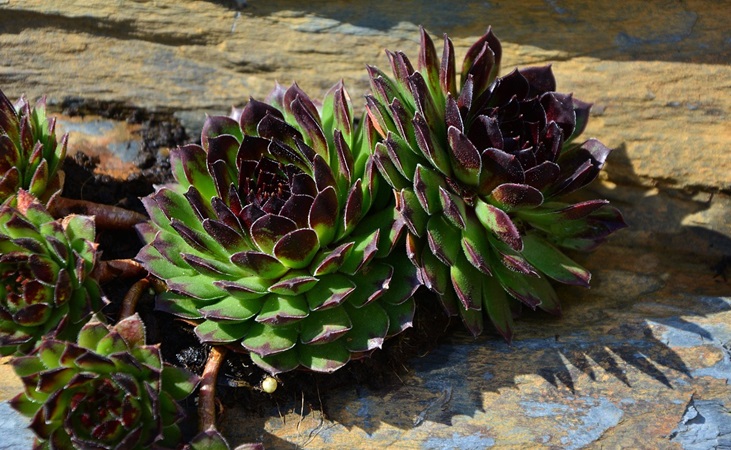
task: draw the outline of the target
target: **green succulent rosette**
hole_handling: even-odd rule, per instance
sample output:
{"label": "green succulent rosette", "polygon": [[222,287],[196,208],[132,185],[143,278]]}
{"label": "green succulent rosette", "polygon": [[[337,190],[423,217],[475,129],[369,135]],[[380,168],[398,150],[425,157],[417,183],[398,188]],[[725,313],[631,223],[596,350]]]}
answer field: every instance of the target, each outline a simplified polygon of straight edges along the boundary
{"label": "green succulent rosette", "polygon": [[142,201],[152,221],[137,227],[146,244],[136,258],[155,276],[165,281],[169,290],[157,298],[157,309],[197,322],[195,333],[203,343],[224,344],[250,353],[254,362],[272,374],[301,367],[320,372],[333,372],[353,358],[364,356],[381,346],[383,340],[410,327],[415,307],[412,295],[418,285],[413,267],[401,252],[390,253],[402,234],[403,222],[396,218],[391,190],[381,183],[369,148],[375,133],[367,118],[360,129],[355,124],[347,94],[341,83],[330,89],[320,108],[296,85],[274,91],[270,104],[253,100],[230,117],[209,117],[203,127],[201,145],[188,145],[171,151],[171,163],[177,183],[161,187]]}
{"label": "green succulent rosette", "polygon": [[0,204],[12,199],[21,188],[27,190],[46,204],[54,194],[60,193],[63,186],[64,175],[61,169],[67,148],[67,134],[58,143],[55,133],[55,118],[47,119],[45,98],[40,99],[33,108],[23,96],[15,105],[0,91]]}
{"label": "green succulent rosette", "polygon": [[184,369],[172,366],[162,361],[159,345],[146,345],[144,325],[136,313],[111,327],[92,320],[81,329],[74,343],[46,337],[32,354],[13,359],[12,366],[25,385],[25,391],[12,399],[11,406],[22,414],[31,418],[30,428],[36,433],[36,449],[127,449],[178,448],[181,441],[181,435],[178,424],[185,414],[177,401],[189,396],[198,384],[198,377]]}
{"label": "green succulent rosette", "polygon": [[373,95],[366,96],[367,113],[381,137],[373,149],[379,170],[397,194],[397,207],[408,228],[407,251],[423,284],[439,295],[448,313],[460,316],[469,330],[476,335],[482,331],[485,313],[508,341],[512,336],[513,298],[534,309],[538,307],[552,313],[560,313],[559,300],[549,280],[588,287],[591,273],[564,254],[562,249],[590,250],[605,240],[609,234],[626,226],[620,213],[603,199],[572,203],[561,200],[564,196],[581,188],[596,178],[611,150],[593,138],[581,143],[574,141],[586,125],[591,105],[555,91],[556,84],[550,67],[529,67],[498,78],[502,46],[490,29],[468,50],[463,62],[458,86],[453,44],[445,34],[441,60],[428,34],[422,28],[420,52],[416,71],[403,52],[387,52],[393,74],[392,78],[375,67],[368,67]]}
{"label": "green succulent rosette", "polygon": [[32,349],[44,335],[54,334],[60,339],[74,338],[93,312],[98,311],[105,303],[98,284],[90,275],[98,256],[93,217],[71,215],[55,221],[40,201],[29,193],[21,189],[17,194],[15,207],[6,204],[0,207],[0,354],[24,353]]}

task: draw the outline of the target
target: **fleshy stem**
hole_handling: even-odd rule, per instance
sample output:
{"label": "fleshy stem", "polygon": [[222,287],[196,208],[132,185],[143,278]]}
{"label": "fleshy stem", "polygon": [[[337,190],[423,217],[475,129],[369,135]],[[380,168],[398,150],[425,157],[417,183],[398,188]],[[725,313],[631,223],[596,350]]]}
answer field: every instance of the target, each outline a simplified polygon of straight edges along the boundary
{"label": "fleshy stem", "polygon": [[101,228],[108,229],[129,229],[139,223],[146,221],[147,217],[142,214],[116,206],[101,204],[83,200],[71,199],[57,196],[50,202],[49,209],[54,217],[59,218],[72,214],[77,214],[95,216],[95,224]]}
{"label": "fleshy stem", "polygon": [[132,316],[135,312],[138,301],[144,291],[150,284],[148,278],[143,278],[134,283],[125,296],[123,300],[119,315],[119,320]]}
{"label": "fleshy stem", "polygon": [[215,398],[215,388],[218,372],[227,352],[227,348],[220,346],[212,346],[205,366],[202,374],[199,393],[199,406],[198,410],[199,416],[199,424],[200,430],[206,430],[215,426],[216,419]]}
{"label": "fleshy stem", "polygon": [[115,260],[98,261],[93,270],[91,276],[100,283],[103,284],[118,278],[132,278],[139,277],[147,273],[141,264],[131,259],[117,259]]}

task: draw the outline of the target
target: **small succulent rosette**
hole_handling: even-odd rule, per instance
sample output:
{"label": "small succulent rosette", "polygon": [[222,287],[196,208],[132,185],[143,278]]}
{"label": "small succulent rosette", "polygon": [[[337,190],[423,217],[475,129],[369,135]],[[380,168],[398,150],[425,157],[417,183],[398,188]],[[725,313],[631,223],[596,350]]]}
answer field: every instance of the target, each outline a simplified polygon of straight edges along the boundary
{"label": "small succulent rosette", "polygon": [[616,230],[626,226],[620,213],[605,200],[593,200],[572,204],[559,199],[593,181],[600,171],[610,150],[595,139],[575,144],[574,139],[584,130],[591,105],[555,91],[556,84],[550,67],[531,67],[497,78],[501,55],[501,45],[490,29],[468,50],[462,65],[460,86],[457,82],[453,44],[445,34],[441,61],[429,35],[422,29],[417,71],[403,52],[388,52],[393,78],[373,66],[368,68],[373,95],[367,96],[367,112],[381,138],[374,149],[380,172],[397,193],[397,207],[410,232],[406,243],[409,256],[418,269],[421,281],[440,296],[447,312],[460,315],[468,329],[477,336],[483,329],[483,313],[487,314],[501,334],[509,340],[512,335],[511,296],[530,307],[559,313],[559,301],[549,280],[588,287],[591,274],[564,254],[561,249],[591,250]]}
{"label": "small succulent rosette", "polygon": [[97,283],[90,275],[98,256],[93,217],[73,215],[55,221],[40,201],[23,189],[18,192],[15,207],[6,204],[0,207],[0,354],[24,353],[32,349],[44,335],[53,334],[62,339],[69,338],[73,339],[92,313],[99,310],[106,303]]}
{"label": "small succulent rosette", "polygon": [[11,363],[25,385],[25,390],[11,401],[12,407],[31,419],[30,427],[36,434],[36,449],[125,449],[178,448],[182,438],[178,425],[184,414],[178,401],[190,395],[199,382],[198,377],[186,370],[163,362],[159,345],[146,345],[144,324],[136,313],[111,327],[94,320],[88,323],[81,329],[75,343],[46,337],[32,355],[15,358]]}
{"label": "small succulent rosette", "polygon": [[46,117],[46,107],[45,98],[41,98],[33,108],[23,96],[14,105],[0,89],[0,204],[13,199],[20,188],[25,189],[37,197],[46,205],[54,194],[60,193],[63,186],[64,175],[61,169],[67,148],[67,134],[58,143],[55,133],[55,119]]}
{"label": "small succulent rosette", "polygon": [[254,362],[273,374],[301,367],[329,373],[381,346],[383,340],[410,327],[415,307],[412,295],[418,285],[414,268],[400,251],[389,254],[401,235],[403,224],[395,219],[390,187],[380,183],[367,140],[375,137],[372,127],[370,135],[355,126],[347,93],[340,83],[327,93],[320,110],[297,85],[275,91],[270,104],[253,100],[230,117],[209,117],[203,127],[201,145],[188,145],[171,151],[171,163],[177,183],[162,187],[142,200],[152,221],[137,228],[147,244],[136,258],[155,276],[165,281],[170,291],[158,297],[156,308],[198,323],[194,331],[203,343],[224,344],[250,353]]}

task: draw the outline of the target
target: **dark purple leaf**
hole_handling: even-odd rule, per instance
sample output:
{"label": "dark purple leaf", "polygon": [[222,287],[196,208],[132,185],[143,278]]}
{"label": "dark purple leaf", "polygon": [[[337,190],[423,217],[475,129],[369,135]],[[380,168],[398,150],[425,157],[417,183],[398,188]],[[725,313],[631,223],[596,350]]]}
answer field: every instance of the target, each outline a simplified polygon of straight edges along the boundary
{"label": "dark purple leaf", "polygon": [[560,167],[554,163],[549,161],[545,161],[540,164],[530,169],[525,172],[525,183],[539,190],[542,190],[556,181],[560,173]]}
{"label": "dark purple leaf", "polygon": [[48,259],[40,257],[38,254],[32,254],[28,259],[28,264],[33,275],[37,280],[49,286],[55,285],[56,281],[56,271],[58,270],[58,266],[52,261]]}
{"label": "dark purple leaf", "polygon": [[547,92],[552,92],[556,91],[556,82],[550,64],[545,66],[534,66],[520,69],[520,74],[528,81],[530,88],[528,96],[531,97],[538,97]]}
{"label": "dark purple leaf", "polygon": [[479,194],[486,196],[489,195],[496,186],[505,183],[524,183],[525,179],[522,166],[515,156],[498,149],[488,148],[482,152],[482,170],[480,176]]}
{"label": "dark purple leaf", "polygon": [[548,92],[540,97],[541,104],[545,110],[547,122],[555,121],[562,131],[564,139],[568,139],[573,133],[576,125],[576,115],[574,111],[573,99],[570,93],[569,95],[552,92]]}
{"label": "dark purple leaf", "polygon": [[281,263],[290,268],[297,269],[302,269],[308,266],[316,254],[320,247],[317,233],[313,229],[302,228],[290,232],[284,235],[276,244],[273,249],[274,254]]}
{"label": "dark purple leaf", "polygon": [[296,223],[290,219],[279,215],[270,214],[266,214],[255,221],[251,226],[250,233],[258,248],[265,253],[271,253],[275,245],[280,238],[286,234],[297,229]]}
{"label": "dark purple leaf", "polygon": [[452,42],[445,33],[444,36],[444,41],[443,50],[440,68],[440,82],[442,90],[445,94],[451,93],[452,95],[456,95],[456,80],[455,65],[454,48]]}
{"label": "dark purple leaf", "polygon": [[334,175],[332,170],[324,158],[320,155],[316,155],[314,159],[314,176],[316,187],[318,192],[322,191],[329,187],[337,188],[337,186]]}
{"label": "dark purple leaf", "polygon": [[310,176],[304,173],[300,173],[291,178],[291,182],[290,189],[292,194],[298,194],[305,195],[309,196],[313,198],[316,197],[319,191],[318,191],[315,180]]}
{"label": "dark purple leaf", "polygon": [[360,178],[353,185],[349,193],[343,209],[343,221],[344,231],[347,232],[353,229],[358,224],[363,213],[363,192]]}
{"label": "dark purple leaf", "polygon": [[408,77],[414,73],[414,69],[408,57],[402,52],[391,52],[387,50],[386,54],[388,58],[394,75],[396,79],[405,91],[408,87]]}
{"label": "dark purple leaf", "polygon": [[534,208],[541,205],[544,199],[540,191],[526,184],[505,183],[496,187],[491,193],[491,197],[501,205],[505,211],[509,211],[515,209],[530,208]]}
{"label": "dark purple leaf", "polygon": [[292,114],[308,138],[308,143],[313,149],[318,154],[329,161],[329,151],[327,141],[323,131],[319,115],[315,108],[314,113],[309,109],[310,100],[308,105],[299,94],[291,103]]}
{"label": "dark purple leaf", "polygon": [[295,109],[292,103],[299,101],[301,106],[306,110],[307,114],[314,118],[320,117],[315,105],[306,93],[300,88],[296,82],[295,82],[284,92],[283,103],[285,110],[292,115],[296,115]]}
{"label": "dark purple leaf", "polygon": [[280,111],[274,107],[266,103],[251,98],[244,108],[239,119],[240,126],[246,135],[256,135],[259,122],[268,114],[283,120],[283,117]]}
{"label": "dark purple leaf", "polygon": [[[276,138],[284,142],[289,146],[296,147],[295,139],[302,139],[301,133],[295,128],[287,123],[281,118],[272,114],[267,114],[259,123],[257,127],[257,133],[261,138],[272,139]],[[252,160],[256,160],[255,158],[251,158]]]}
{"label": "dark purple leaf", "polygon": [[460,131],[460,132],[464,132],[464,126],[461,115],[459,107],[457,103],[449,93],[446,100],[445,117],[445,121],[447,128],[453,127]]}
{"label": "dark purple leaf", "polygon": [[482,165],[480,154],[470,140],[460,131],[454,127],[449,127],[448,132],[448,136],[450,155],[452,158],[452,167],[457,178],[464,183],[471,186],[476,186],[479,182]]}
{"label": "dark purple leaf", "polygon": [[[344,178],[348,184],[351,182],[353,173],[354,160],[352,151],[345,140],[342,133],[338,128],[333,133],[334,143],[338,159],[338,176]],[[314,169],[318,169],[316,165]],[[317,178],[317,174],[315,174],[316,180]],[[319,190],[324,189],[318,187]]]}

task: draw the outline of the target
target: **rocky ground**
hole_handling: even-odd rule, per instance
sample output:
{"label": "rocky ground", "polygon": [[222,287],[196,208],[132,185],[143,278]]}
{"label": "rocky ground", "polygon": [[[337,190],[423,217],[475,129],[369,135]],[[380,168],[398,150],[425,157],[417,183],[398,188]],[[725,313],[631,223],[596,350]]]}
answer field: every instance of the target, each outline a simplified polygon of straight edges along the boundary
{"label": "rocky ground", "polygon": [[[460,7],[449,1],[360,2],[230,1],[117,0],[93,1],[0,0],[0,86],[9,97],[48,95],[64,130],[71,132],[71,151],[100,157],[92,184],[79,186],[79,196],[89,195],[98,180],[143,180],[155,180],[157,170],[163,171],[167,146],[196,137],[206,113],[220,114],[252,97],[263,98],[276,80],[286,85],[295,79],[307,92],[319,93],[343,77],[356,104],[367,87],[365,63],[387,67],[383,49],[400,49],[415,56],[420,22],[434,35],[450,34],[460,56],[490,23],[504,44],[502,73],[531,64],[552,64],[560,89],[595,104],[586,136],[595,136],[615,150],[602,177],[591,189],[621,208],[631,228],[617,233],[604,247],[579,259],[594,274],[591,289],[561,288],[564,315],[559,319],[531,313],[518,322],[512,346],[491,335],[474,340],[455,331],[424,357],[414,357],[378,374],[377,381],[361,379],[363,370],[356,368],[338,384],[313,376],[310,388],[290,389],[272,399],[235,393],[238,402],[254,402],[255,408],[227,401],[220,428],[233,443],[262,439],[268,448],[555,448],[615,447],[704,449],[731,445],[731,222],[731,126],[731,30],[731,10],[720,1],[611,2],[598,9],[589,1],[462,2]],[[18,443],[0,443],[0,448],[29,448],[30,437],[16,432],[22,420],[0,402],[0,427]],[[7,366],[0,366],[0,401],[9,399],[21,386]]]}

